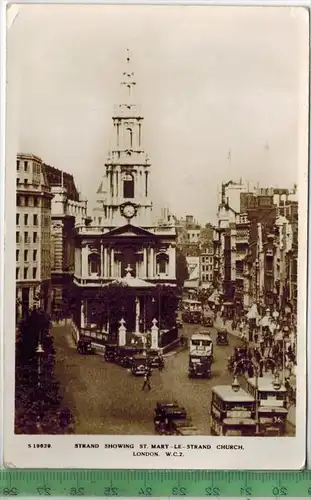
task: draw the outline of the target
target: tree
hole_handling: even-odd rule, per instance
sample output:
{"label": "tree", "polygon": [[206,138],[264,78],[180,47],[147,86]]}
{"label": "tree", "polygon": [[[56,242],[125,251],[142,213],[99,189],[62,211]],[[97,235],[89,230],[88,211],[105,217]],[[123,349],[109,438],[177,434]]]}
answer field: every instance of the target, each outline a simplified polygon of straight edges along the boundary
{"label": "tree", "polygon": [[[40,433],[59,434],[66,433],[66,429],[60,425],[59,413],[61,408],[62,400],[59,389],[59,385],[54,375],[55,359],[55,351],[53,343],[53,338],[50,332],[50,320],[43,310],[34,308],[21,323],[16,342],[16,351],[15,416],[15,429],[17,434],[36,434]],[[42,352],[37,350],[38,345],[42,345]]]}
{"label": "tree", "polygon": [[189,274],[187,262],[186,258],[181,249],[177,247],[176,250],[176,274],[177,286],[181,288],[184,286],[184,282],[188,279],[189,279]]}

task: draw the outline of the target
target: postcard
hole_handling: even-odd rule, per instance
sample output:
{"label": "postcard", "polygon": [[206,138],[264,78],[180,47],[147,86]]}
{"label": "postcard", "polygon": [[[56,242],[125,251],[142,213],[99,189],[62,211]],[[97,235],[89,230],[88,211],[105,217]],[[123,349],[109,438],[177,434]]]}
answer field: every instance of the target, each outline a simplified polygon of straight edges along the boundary
{"label": "postcard", "polygon": [[306,434],[306,340],[309,82],[309,19],[307,10],[299,7],[237,7],[129,5],[9,5],[7,12],[4,335],[5,365],[4,383],[5,467],[49,468],[222,469],[298,469],[304,466]]}

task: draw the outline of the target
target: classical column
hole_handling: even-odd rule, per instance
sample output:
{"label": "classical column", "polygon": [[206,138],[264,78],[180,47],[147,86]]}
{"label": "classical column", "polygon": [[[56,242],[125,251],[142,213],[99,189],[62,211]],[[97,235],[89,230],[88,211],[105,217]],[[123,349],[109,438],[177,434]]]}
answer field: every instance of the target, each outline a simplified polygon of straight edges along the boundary
{"label": "classical column", "polygon": [[104,271],[104,277],[107,277],[108,271],[108,256],[107,247],[104,247],[104,269],[103,267]]}
{"label": "classical column", "polygon": [[85,301],[83,300],[81,300],[81,328],[84,328],[85,326]]}
{"label": "classical column", "polygon": [[140,301],[139,297],[136,297],[135,300],[135,333],[139,333],[139,329],[140,315]]}
{"label": "classical column", "polygon": [[115,270],[114,269],[115,264],[114,261],[114,250],[112,247],[111,249],[110,256],[111,254],[110,263],[110,268],[111,266],[110,275],[112,277],[114,277],[115,274],[114,273]]}
{"label": "classical column", "polygon": [[143,249],[143,277],[146,278],[147,278],[148,274],[147,273],[147,249],[145,246]]}
{"label": "classical column", "polygon": [[171,279],[175,279],[176,277],[176,269],[175,271],[176,265],[176,252],[175,248],[171,245],[170,244],[168,251],[169,262],[168,265],[168,277]]}
{"label": "classical column", "polygon": [[104,266],[103,249],[103,244],[101,241],[100,248],[100,276],[103,277],[104,275]]}
{"label": "classical column", "polygon": [[86,277],[89,276],[88,265],[88,245],[86,245],[82,247],[82,277]]}
{"label": "classical column", "polygon": [[153,278],[154,276],[154,250],[151,246],[150,251],[150,277]]}

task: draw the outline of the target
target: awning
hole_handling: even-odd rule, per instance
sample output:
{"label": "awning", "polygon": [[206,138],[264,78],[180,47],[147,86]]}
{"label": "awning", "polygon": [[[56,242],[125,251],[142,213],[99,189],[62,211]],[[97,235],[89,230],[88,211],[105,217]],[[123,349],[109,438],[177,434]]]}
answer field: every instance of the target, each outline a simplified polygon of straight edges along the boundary
{"label": "awning", "polygon": [[207,300],[210,302],[214,303],[218,303],[219,299],[218,292],[215,290]]}
{"label": "awning", "polygon": [[256,304],[253,304],[250,309],[246,315],[247,319],[257,319],[259,316],[258,309]]}

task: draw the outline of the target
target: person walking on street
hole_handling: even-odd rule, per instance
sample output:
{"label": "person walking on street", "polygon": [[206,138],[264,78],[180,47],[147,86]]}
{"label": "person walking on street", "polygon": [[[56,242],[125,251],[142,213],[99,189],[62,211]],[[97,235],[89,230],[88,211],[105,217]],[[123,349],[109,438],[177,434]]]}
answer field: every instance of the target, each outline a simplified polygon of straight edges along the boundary
{"label": "person walking on street", "polygon": [[151,390],[150,380],[151,372],[149,368],[147,368],[144,375],[144,382],[142,388],[143,392],[146,386],[149,390]]}

